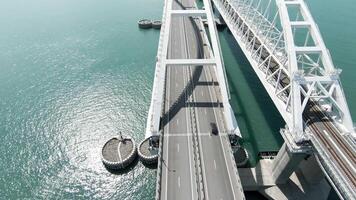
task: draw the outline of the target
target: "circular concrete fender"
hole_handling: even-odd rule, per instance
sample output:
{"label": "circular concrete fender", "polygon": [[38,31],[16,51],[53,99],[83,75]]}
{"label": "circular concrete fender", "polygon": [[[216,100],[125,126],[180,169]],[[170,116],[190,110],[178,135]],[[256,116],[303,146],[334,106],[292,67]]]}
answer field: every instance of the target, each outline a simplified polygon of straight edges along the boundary
{"label": "circular concrete fender", "polygon": [[[131,141],[133,145],[132,150],[128,156],[124,159],[121,161],[113,162],[108,160],[104,158],[103,153],[103,151],[106,145],[112,140],[121,140],[117,137],[113,137],[105,143],[102,149],[101,154],[101,159],[103,163],[107,168],[115,170],[123,169],[125,168],[132,163],[132,161],[136,158],[137,154],[137,147],[135,141],[130,137],[126,137],[125,140],[129,140]],[[118,145],[120,145],[121,142],[120,141]],[[119,150],[119,147],[118,148]]]}
{"label": "circular concrete fender", "polygon": [[147,138],[140,142],[140,144],[138,146],[138,154],[141,161],[147,164],[154,164],[158,162],[158,152],[156,155],[148,156],[144,155],[141,151],[141,147],[143,143],[150,139],[151,138]]}
{"label": "circular concrete fender", "polygon": [[142,19],[138,21],[138,26],[143,29],[148,29],[152,27],[152,21],[148,19]]}

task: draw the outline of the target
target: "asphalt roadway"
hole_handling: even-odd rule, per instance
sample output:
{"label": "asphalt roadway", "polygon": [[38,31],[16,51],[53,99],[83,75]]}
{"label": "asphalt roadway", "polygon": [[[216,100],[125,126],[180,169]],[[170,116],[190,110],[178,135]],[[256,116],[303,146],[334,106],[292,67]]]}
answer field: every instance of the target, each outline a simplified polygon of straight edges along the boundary
{"label": "asphalt roadway", "polygon": [[[168,66],[166,75],[165,104],[165,113],[162,117],[164,139],[163,140],[163,155],[161,187],[161,199],[229,199],[241,199],[243,195],[237,172],[229,151],[229,144],[226,139],[223,109],[219,86],[215,73],[214,66]],[[168,52],[168,58],[176,59],[191,58],[210,58],[209,48],[203,44],[207,42],[198,18],[180,17],[172,17],[170,37]],[[173,9],[189,9],[194,7],[194,0],[178,0],[173,2]],[[212,135],[210,123],[215,123],[219,131],[219,135]]]}

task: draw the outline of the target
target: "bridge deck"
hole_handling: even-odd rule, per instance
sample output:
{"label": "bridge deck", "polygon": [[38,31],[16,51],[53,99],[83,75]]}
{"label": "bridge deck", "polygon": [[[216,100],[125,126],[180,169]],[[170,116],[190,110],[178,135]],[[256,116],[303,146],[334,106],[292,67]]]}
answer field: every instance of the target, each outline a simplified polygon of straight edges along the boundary
{"label": "bridge deck", "polygon": [[[215,72],[215,66],[210,65],[198,66],[178,66],[168,65],[166,73],[165,98],[165,109],[162,118],[163,136],[163,144],[161,190],[160,199],[199,199],[203,197],[207,199],[243,199],[244,195],[231,152],[231,148],[226,135],[222,101],[219,86]],[[168,52],[168,59],[193,59],[210,58],[211,54],[206,35],[200,19],[184,16],[173,16],[171,20],[171,28]],[[193,8],[195,4],[193,0],[178,0],[173,2],[173,9],[186,9]],[[219,131],[219,135],[211,135],[211,128],[210,123],[215,123]]]}

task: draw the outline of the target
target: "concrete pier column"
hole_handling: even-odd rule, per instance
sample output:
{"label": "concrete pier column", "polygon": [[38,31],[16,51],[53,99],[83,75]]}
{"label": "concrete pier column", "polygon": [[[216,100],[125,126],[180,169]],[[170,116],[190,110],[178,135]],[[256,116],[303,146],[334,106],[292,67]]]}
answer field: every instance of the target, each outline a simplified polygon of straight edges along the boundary
{"label": "concrete pier column", "polygon": [[286,182],[294,171],[296,170],[300,162],[306,157],[306,153],[299,153],[291,152],[286,144],[287,143],[284,143],[278,153],[273,162],[272,167],[272,175],[274,179],[276,184],[281,184]]}
{"label": "concrete pier column", "polygon": [[319,165],[316,160],[315,155],[312,155],[305,160],[304,160],[300,163],[299,168],[301,171],[304,177],[309,184],[316,184],[322,181],[325,177],[324,173],[322,171],[319,166]]}

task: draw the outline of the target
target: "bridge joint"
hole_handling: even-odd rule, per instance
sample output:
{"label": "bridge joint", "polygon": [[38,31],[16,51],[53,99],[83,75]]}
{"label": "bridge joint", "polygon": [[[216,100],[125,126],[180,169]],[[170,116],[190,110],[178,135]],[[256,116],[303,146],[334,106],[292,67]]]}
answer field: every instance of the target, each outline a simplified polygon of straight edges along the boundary
{"label": "bridge joint", "polygon": [[305,46],[303,47],[298,46],[294,47],[296,54],[317,54],[322,53],[322,49],[320,47],[316,46]]}
{"label": "bridge joint", "polygon": [[193,9],[191,10],[171,10],[170,12],[172,16],[206,16],[206,11],[204,10]]}
{"label": "bridge joint", "polygon": [[214,59],[165,59],[161,62],[164,63],[166,65],[183,65],[181,66],[188,65],[216,65],[216,60]]}
{"label": "bridge joint", "polygon": [[309,133],[305,133],[302,135],[296,136],[299,134],[294,134],[290,131],[288,127],[281,129],[280,132],[287,146],[289,151],[292,153],[298,153],[311,154],[313,151],[312,147],[310,143],[310,138]]}
{"label": "bridge joint", "polygon": [[291,21],[290,24],[292,27],[297,28],[307,28],[311,26],[310,22],[306,21]]}

